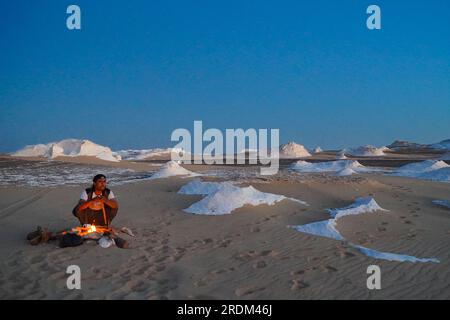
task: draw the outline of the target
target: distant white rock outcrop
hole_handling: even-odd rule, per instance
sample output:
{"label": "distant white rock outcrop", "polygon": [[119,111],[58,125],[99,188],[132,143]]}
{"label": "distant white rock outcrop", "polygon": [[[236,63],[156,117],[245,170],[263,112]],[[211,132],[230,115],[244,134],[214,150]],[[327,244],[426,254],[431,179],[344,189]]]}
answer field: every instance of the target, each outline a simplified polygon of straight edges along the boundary
{"label": "distant white rock outcrop", "polygon": [[389,151],[389,148],[388,148],[384,146],[379,148],[369,145],[365,145],[354,149],[350,150],[350,154],[354,156],[368,157],[375,156],[382,156],[386,155],[384,151]]}
{"label": "distant white rock outcrop", "polygon": [[144,160],[158,158],[164,158],[168,160],[171,159],[172,154],[176,154],[180,156],[185,152],[181,149],[175,148],[154,148],[152,149],[142,149],[140,150],[136,149],[132,149],[122,150],[115,152],[124,160]]}
{"label": "distant white rock outcrop", "polygon": [[302,145],[298,144],[294,142],[290,142],[288,143],[280,146],[280,152],[279,154],[280,158],[299,158],[310,157],[311,155],[306,148]]}
{"label": "distant white rock outcrop", "polygon": [[29,145],[11,154],[12,156],[19,157],[43,157],[53,159],[62,156],[74,157],[81,156],[92,156],[104,160],[117,162],[121,160],[121,156],[115,153],[108,147],[99,145],[89,140],[70,139],[66,139],[58,142],[53,142],[45,144]]}
{"label": "distant white rock outcrop", "polygon": [[347,150],[343,149],[337,153],[336,158],[339,160],[343,160],[347,159],[346,152],[346,151]]}
{"label": "distant white rock outcrop", "polygon": [[450,139],[448,139],[441,141],[441,142],[429,145],[429,147],[435,149],[450,150]]}
{"label": "distant white rock outcrop", "polygon": [[390,149],[399,151],[402,150],[410,150],[425,149],[450,150],[450,139],[446,139],[441,141],[437,143],[428,144],[424,144],[406,141],[401,140],[397,140],[395,141],[391,144],[387,146]]}
{"label": "distant white rock outcrop", "polygon": [[422,149],[427,147],[426,145],[413,142],[406,141],[402,140],[395,140],[394,142],[387,146],[389,149],[394,150],[403,150],[418,149]]}

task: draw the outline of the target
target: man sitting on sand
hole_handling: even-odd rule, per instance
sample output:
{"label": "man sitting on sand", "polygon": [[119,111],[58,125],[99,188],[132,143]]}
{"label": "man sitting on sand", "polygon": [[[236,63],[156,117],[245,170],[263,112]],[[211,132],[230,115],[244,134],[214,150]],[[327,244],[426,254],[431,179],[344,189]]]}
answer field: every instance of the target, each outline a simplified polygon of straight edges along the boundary
{"label": "man sitting on sand", "polygon": [[79,220],[81,224],[88,224],[102,226],[109,226],[114,217],[117,215],[118,209],[118,203],[112,191],[106,187],[107,182],[104,174],[97,174],[93,179],[93,183],[92,187],[85,189],[81,194],[79,202],[72,212]]}

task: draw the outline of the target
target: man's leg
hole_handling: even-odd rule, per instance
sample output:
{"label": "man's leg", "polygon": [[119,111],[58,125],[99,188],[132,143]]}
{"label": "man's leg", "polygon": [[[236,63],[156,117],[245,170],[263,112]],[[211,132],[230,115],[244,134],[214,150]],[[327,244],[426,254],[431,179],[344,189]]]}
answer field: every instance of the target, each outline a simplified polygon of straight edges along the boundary
{"label": "man's leg", "polygon": [[105,206],[105,209],[108,221],[110,222],[108,223],[111,223],[113,219],[114,219],[118,212],[118,208],[115,209]]}
{"label": "man's leg", "polygon": [[73,212],[74,216],[76,216],[79,220],[81,225],[87,224],[89,223],[88,214],[89,214],[88,209],[84,209],[86,210],[74,210]]}

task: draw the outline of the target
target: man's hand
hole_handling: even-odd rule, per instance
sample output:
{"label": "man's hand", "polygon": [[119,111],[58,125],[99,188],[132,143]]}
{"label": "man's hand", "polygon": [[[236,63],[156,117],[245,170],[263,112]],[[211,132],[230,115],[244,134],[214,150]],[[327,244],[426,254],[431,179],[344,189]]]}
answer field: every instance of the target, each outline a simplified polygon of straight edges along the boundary
{"label": "man's hand", "polygon": [[102,197],[97,197],[92,200],[98,202],[104,203],[103,204],[107,202],[109,200],[104,196],[100,196]]}
{"label": "man's hand", "polygon": [[92,199],[87,201],[81,200],[80,201],[78,210],[84,210],[92,205],[94,207],[98,206],[101,202],[102,205],[106,205],[111,208],[116,209],[118,208],[118,204],[116,200],[114,199],[110,199],[110,200],[106,197],[104,196],[100,196],[102,197],[96,197]]}

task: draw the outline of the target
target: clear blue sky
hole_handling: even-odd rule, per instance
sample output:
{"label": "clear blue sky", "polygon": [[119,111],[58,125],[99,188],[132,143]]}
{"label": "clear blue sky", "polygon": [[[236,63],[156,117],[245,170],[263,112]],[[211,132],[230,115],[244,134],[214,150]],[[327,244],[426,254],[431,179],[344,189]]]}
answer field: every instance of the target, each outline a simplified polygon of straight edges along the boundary
{"label": "clear blue sky", "polygon": [[[242,0],[168,1],[36,0],[0,1],[0,151],[12,151],[24,145],[69,138],[87,138],[114,149],[171,146],[170,134],[176,127],[192,128],[193,120],[202,120],[206,128],[280,128],[281,143],[293,140],[311,147],[333,148],[366,144],[385,145],[398,138],[424,142],[434,142],[450,137],[450,4],[449,0],[391,1],[330,0],[312,1],[248,1]],[[69,31],[66,27],[66,9],[69,4],[79,4],[82,12],[82,31]],[[366,7],[377,3],[382,9],[382,31],[371,31],[366,28]]]}

